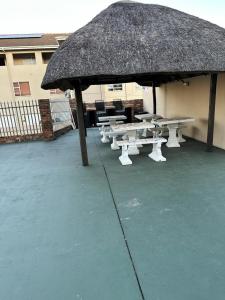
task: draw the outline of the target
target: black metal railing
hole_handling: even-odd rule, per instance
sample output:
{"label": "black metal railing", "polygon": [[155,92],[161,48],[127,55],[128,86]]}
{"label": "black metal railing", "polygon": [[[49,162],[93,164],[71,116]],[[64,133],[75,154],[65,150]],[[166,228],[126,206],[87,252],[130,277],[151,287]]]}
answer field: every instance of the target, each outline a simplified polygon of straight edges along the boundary
{"label": "black metal railing", "polygon": [[0,137],[23,136],[30,135],[34,135],[42,133],[41,118],[39,108],[38,101],[34,100],[22,100],[24,101],[4,102],[0,102]]}

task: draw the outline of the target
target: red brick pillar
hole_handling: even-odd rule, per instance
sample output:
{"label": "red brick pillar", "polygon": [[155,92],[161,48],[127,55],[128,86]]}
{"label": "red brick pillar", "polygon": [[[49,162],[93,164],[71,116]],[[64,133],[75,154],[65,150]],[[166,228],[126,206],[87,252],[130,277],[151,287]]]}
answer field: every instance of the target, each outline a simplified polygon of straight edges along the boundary
{"label": "red brick pillar", "polygon": [[49,99],[41,99],[37,102],[39,102],[39,107],[41,118],[42,129],[43,139],[47,141],[49,140],[53,140],[54,139],[53,124],[51,114],[50,104]]}

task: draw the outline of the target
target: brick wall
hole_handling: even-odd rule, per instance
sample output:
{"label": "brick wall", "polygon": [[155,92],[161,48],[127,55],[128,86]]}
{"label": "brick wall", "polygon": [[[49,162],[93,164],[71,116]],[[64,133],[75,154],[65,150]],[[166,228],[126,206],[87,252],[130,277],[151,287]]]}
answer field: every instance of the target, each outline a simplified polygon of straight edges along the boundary
{"label": "brick wall", "polygon": [[[37,107],[40,109],[36,111],[38,115],[40,111],[41,127],[39,124],[39,132],[33,133],[28,131],[26,132],[22,132],[19,134],[15,128],[15,132],[12,133],[12,131],[7,135],[6,130],[4,133],[4,130],[2,136],[0,136],[0,144],[8,144],[13,143],[24,142],[40,140],[50,141],[67,132],[72,129],[72,126],[68,126],[59,130],[55,132],[53,132],[53,124],[52,120],[50,104],[49,99],[39,99],[38,102]],[[18,104],[18,106],[17,115],[22,114]],[[29,113],[33,112],[32,107],[29,112]],[[16,125],[19,126],[20,128],[20,125]]]}
{"label": "brick wall", "polygon": [[21,136],[12,136],[4,137],[0,137],[0,144],[4,144],[17,143],[22,142],[33,141],[42,140],[42,133],[40,134],[27,135]]}
{"label": "brick wall", "polygon": [[40,100],[39,101],[39,106],[41,118],[42,130],[42,138],[45,140],[50,140],[54,139],[53,125],[52,121],[50,105],[49,99],[42,99]]}
{"label": "brick wall", "polygon": [[61,129],[54,131],[54,137],[56,138],[60,136],[65,134],[71,130],[73,130],[72,126],[68,126],[66,127],[65,127]]}

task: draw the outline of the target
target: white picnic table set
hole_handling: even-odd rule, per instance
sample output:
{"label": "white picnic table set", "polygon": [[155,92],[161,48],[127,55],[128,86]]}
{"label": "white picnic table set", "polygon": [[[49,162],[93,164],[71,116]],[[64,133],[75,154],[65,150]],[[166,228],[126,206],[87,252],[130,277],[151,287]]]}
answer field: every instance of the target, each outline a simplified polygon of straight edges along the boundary
{"label": "white picnic table set", "polygon": [[[190,122],[194,122],[195,120],[189,117],[167,118],[163,118],[162,116],[148,113],[149,114],[143,114],[135,115],[135,118],[143,122],[135,123],[124,123],[127,117],[123,115],[113,116],[109,116],[99,117],[99,123],[96,125],[100,127],[101,143],[109,143],[112,138],[111,149],[114,150],[118,150],[122,147],[122,154],[118,157],[122,165],[129,165],[133,163],[128,155],[138,155],[143,145],[152,144],[153,146],[152,151],[148,156],[155,161],[159,162],[167,160],[162,154],[161,147],[164,142],[168,148],[180,147],[180,143],[186,142],[182,135],[182,130],[185,124]],[[168,131],[168,141],[163,135],[164,131]],[[152,132],[152,137],[147,137],[147,132]]]}

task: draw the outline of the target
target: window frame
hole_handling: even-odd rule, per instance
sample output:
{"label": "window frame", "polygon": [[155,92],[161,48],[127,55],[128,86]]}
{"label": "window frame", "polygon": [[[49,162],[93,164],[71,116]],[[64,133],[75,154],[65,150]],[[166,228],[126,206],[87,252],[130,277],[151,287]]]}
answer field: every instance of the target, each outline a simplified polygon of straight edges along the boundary
{"label": "window frame", "polygon": [[123,84],[121,83],[118,83],[114,84],[108,84],[108,91],[112,92],[117,91],[118,92],[119,91],[123,91]]}
{"label": "window frame", "polygon": [[59,89],[50,89],[50,95],[55,95],[64,94],[64,92]]}
{"label": "window frame", "polygon": [[68,37],[66,34],[66,36],[64,35],[60,36],[58,36],[57,35],[56,40],[58,44],[58,46],[61,46],[65,41]]}
{"label": "window frame", "polygon": [[[31,96],[31,92],[30,85],[29,81],[24,81],[22,82],[13,82],[14,95],[17,97],[24,96]],[[22,85],[24,84],[28,84],[27,88],[28,87],[27,91],[28,89],[29,91],[29,93],[24,93],[22,89]]]}
{"label": "window frame", "polygon": [[6,55],[4,54],[0,54],[0,60],[1,58],[4,62],[5,63],[1,65],[0,63],[0,67],[3,67],[7,65],[6,59]]}
{"label": "window frame", "polygon": [[[30,52],[28,53],[12,53],[13,60],[13,64],[16,66],[35,65],[36,63],[36,54],[34,52]],[[33,57],[27,58],[25,57],[30,55],[31,56]],[[21,58],[16,58],[16,55],[17,57],[21,56],[19,57]],[[18,59],[17,63],[16,61]],[[21,62],[18,61],[21,60]]]}
{"label": "window frame", "polygon": [[[50,52],[45,51],[43,52],[41,52],[42,59],[42,63],[44,64],[48,64],[49,62],[49,61],[54,53],[53,51],[48,51]],[[48,54],[52,54],[51,55],[48,61],[45,60],[43,56],[47,54],[48,56]]]}

